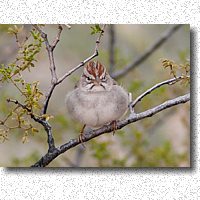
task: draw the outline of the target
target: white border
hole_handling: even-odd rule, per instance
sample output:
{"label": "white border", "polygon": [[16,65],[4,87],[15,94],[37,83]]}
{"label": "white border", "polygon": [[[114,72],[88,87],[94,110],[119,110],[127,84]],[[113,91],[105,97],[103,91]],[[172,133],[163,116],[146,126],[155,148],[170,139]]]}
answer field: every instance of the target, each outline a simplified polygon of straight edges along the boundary
{"label": "white border", "polygon": [[198,63],[199,57],[199,41],[200,22],[199,5],[198,0],[189,1],[189,0],[170,1],[162,0],[136,1],[126,0],[116,0],[112,2],[105,0],[98,1],[96,0],[64,0],[53,0],[49,1],[45,0],[23,0],[19,1],[5,0],[0,0],[0,22],[3,23],[99,23],[165,23],[190,23],[192,32],[191,37],[192,59],[192,74],[193,78],[192,87],[192,97],[191,106],[194,107],[191,114],[192,136],[192,169],[130,169],[126,170],[118,169],[103,170],[97,169],[62,169],[41,170],[27,169],[0,169],[0,199],[100,199],[170,199],[196,199],[200,198],[199,157],[199,150],[197,147],[199,140],[198,134],[200,125],[198,117],[200,115],[198,103],[200,95],[199,89],[200,85],[198,79],[200,75]]}

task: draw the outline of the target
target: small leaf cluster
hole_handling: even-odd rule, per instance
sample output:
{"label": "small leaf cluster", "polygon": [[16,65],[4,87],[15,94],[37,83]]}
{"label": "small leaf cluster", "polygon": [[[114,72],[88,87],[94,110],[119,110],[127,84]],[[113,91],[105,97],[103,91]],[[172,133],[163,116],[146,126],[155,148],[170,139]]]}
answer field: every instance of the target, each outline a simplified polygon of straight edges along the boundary
{"label": "small leaf cluster", "polygon": [[20,26],[15,25],[12,27],[8,27],[8,33],[10,34],[14,34],[15,35],[19,33],[23,30],[24,26],[18,27]]}
{"label": "small leaf cluster", "polygon": [[[6,66],[5,64],[1,64],[0,70],[1,80],[2,81],[7,81],[16,75],[21,75],[21,72],[27,69],[30,71],[31,67],[35,67],[35,62],[37,62],[36,56],[40,51],[42,46],[43,40],[38,32],[34,29],[33,28],[30,32],[30,35],[26,37],[25,41],[21,44],[19,45],[19,49],[18,54],[15,60]],[[21,28],[18,29],[17,26],[14,26],[14,28],[9,28],[9,33],[16,35],[23,29]],[[34,41],[29,41],[30,36],[33,36],[30,38]]]}
{"label": "small leaf cluster", "polygon": [[33,28],[30,32],[33,40],[34,41],[27,44],[26,43],[22,46],[24,47],[19,50],[19,53],[15,61],[9,65],[14,68],[12,74],[12,76],[19,74],[23,71],[27,69],[30,71],[31,67],[35,67],[35,62],[37,62],[36,56],[40,51],[42,46],[43,40],[38,32],[34,29]]}
{"label": "small leaf cluster", "polygon": [[188,61],[183,64],[178,64],[172,60],[166,59],[162,59],[162,65],[165,69],[168,68],[169,68],[170,72],[170,76],[171,75],[175,78],[176,78],[179,76],[183,77],[181,79],[181,84],[183,84],[187,86],[189,83],[190,85],[190,63]]}
{"label": "small leaf cluster", "polygon": [[24,84],[24,88],[23,95],[26,97],[24,102],[25,102],[26,107],[32,111],[30,112],[34,112],[34,109],[41,109],[40,102],[39,103],[41,96],[42,98],[43,94],[38,87],[39,83],[39,81],[37,81],[32,83],[26,83]]}
{"label": "small leaf cluster", "polygon": [[24,143],[28,141],[28,137],[31,133],[33,135],[38,132],[40,131],[32,125],[34,124],[31,123],[28,111],[22,108],[18,105],[14,107],[4,119],[5,120],[0,120],[0,124],[3,128],[0,129],[0,138],[1,142],[5,142],[5,140],[8,140],[8,135],[12,129],[19,129],[23,131],[22,142]]}
{"label": "small leaf cluster", "polygon": [[[0,129],[0,138],[3,143],[8,137],[9,132],[14,129],[19,129],[23,130],[24,135],[23,133],[22,141],[23,143],[28,141],[28,135],[33,134],[39,132],[38,129],[35,128],[30,119],[30,116],[33,114],[39,117],[38,112],[39,112],[41,108],[40,104],[40,100],[43,95],[41,91],[39,90],[38,86],[39,82],[30,83],[26,83],[25,81],[21,79],[20,82],[21,86],[16,83],[12,80],[14,85],[15,85],[23,97],[24,101],[23,105],[24,107],[19,106],[21,105],[15,105],[17,106],[13,107],[9,114],[2,120],[0,120],[0,124],[3,128],[4,129]],[[7,99],[8,103],[10,103],[10,99]],[[26,109],[23,108],[25,107]]]}
{"label": "small leaf cluster", "polygon": [[91,30],[91,35],[99,33],[103,32],[102,31],[102,30],[99,24],[95,24],[94,26],[91,26],[92,32]]}
{"label": "small leaf cluster", "polygon": [[[97,166],[102,167],[178,167],[187,160],[188,160],[187,153],[183,152],[184,153],[179,153],[175,151],[170,141],[166,140],[160,141],[159,144],[156,144],[147,137],[145,137],[145,134],[135,128],[132,128],[130,133],[128,133],[123,130],[118,130],[115,137],[120,137],[121,146],[115,152],[111,147],[113,144],[107,138],[107,141],[94,140],[90,142],[90,146],[93,157],[97,163]],[[123,148],[124,155],[120,158],[117,151],[121,151]],[[127,134],[132,134],[129,138]]]}
{"label": "small leaf cluster", "polygon": [[19,27],[15,25],[12,27],[8,28],[8,32],[16,37],[16,41],[19,45],[19,50],[16,59],[11,63],[6,65],[1,63],[0,72],[0,82],[4,83],[5,82],[10,83],[17,89],[20,94],[22,98],[24,108],[16,104],[12,109],[8,115],[2,120],[0,120],[0,126],[4,127],[0,131],[0,137],[4,142],[8,137],[8,133],[13,129],[22,129],[24,133],[22,138],[22,142],[26,142],[28,137],[29,133],[34,133],[39,132],[33,125],[29,119],[31,114],[37,116],[41,109],[40,102],[43,95],[39,88],[39,82],[37,81],[30,83],[26,82],[22,76],[22,72],[26,70],[31,70],[31,67],[35,67],[36,58],[38,54],[41,50],[43,40],[38,32],[34,29],[31,30],[29,34],[26,38],[23,43],[20,43],[18,39],[18,35],[23,29],[23,27]]}

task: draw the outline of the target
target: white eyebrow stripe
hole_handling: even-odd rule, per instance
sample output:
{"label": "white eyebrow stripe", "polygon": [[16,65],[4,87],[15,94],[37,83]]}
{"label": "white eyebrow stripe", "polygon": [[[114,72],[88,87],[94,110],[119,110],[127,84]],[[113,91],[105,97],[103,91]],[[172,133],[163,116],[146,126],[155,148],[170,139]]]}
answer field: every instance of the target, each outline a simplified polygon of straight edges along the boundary
{"label": "white eyebrow stripe", "polygon": [[106,76],[105,75],[106,70],[104,68],[104,71],[100,77],[100,79]]}
{"label": "white eyebrow stripe", "polygon": [[93,75],[89,73],[85,68],[84,70],[84,74],[87,78],[88,77],[92,79],[95,79]]}

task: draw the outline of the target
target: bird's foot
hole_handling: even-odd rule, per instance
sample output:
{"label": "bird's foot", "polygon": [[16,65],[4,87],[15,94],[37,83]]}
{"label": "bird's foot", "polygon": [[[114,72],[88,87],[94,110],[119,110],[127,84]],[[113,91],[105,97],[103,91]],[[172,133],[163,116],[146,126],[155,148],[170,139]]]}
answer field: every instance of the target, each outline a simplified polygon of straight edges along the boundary
{"label": "bird's foot", "polygon": [[86,126],[87,125],[84,125],[81,130],[79,135],[78,140],[84,148],[86,148],[83,142],[84,136],[84,130]]}
{"label": "bird's foot", "polygon": [[117,129],[117,121],[115,120],[111,122],[111,123],[113,130],[113,137]]}

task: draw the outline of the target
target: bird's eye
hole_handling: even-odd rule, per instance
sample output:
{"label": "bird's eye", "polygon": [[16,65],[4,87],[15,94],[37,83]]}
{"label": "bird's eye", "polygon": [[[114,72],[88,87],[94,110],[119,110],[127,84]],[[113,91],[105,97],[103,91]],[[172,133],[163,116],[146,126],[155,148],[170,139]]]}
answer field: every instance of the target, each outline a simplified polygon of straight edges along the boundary
{"label": "bird's eye", "polygon": [[86,81],[89,82],[91,81],[91,78],[90,77],[86,77]]}
{"label": "bird's eye", "polygon": [[105,76],[100,80],[104,82],[106,81],[106,77]]}

